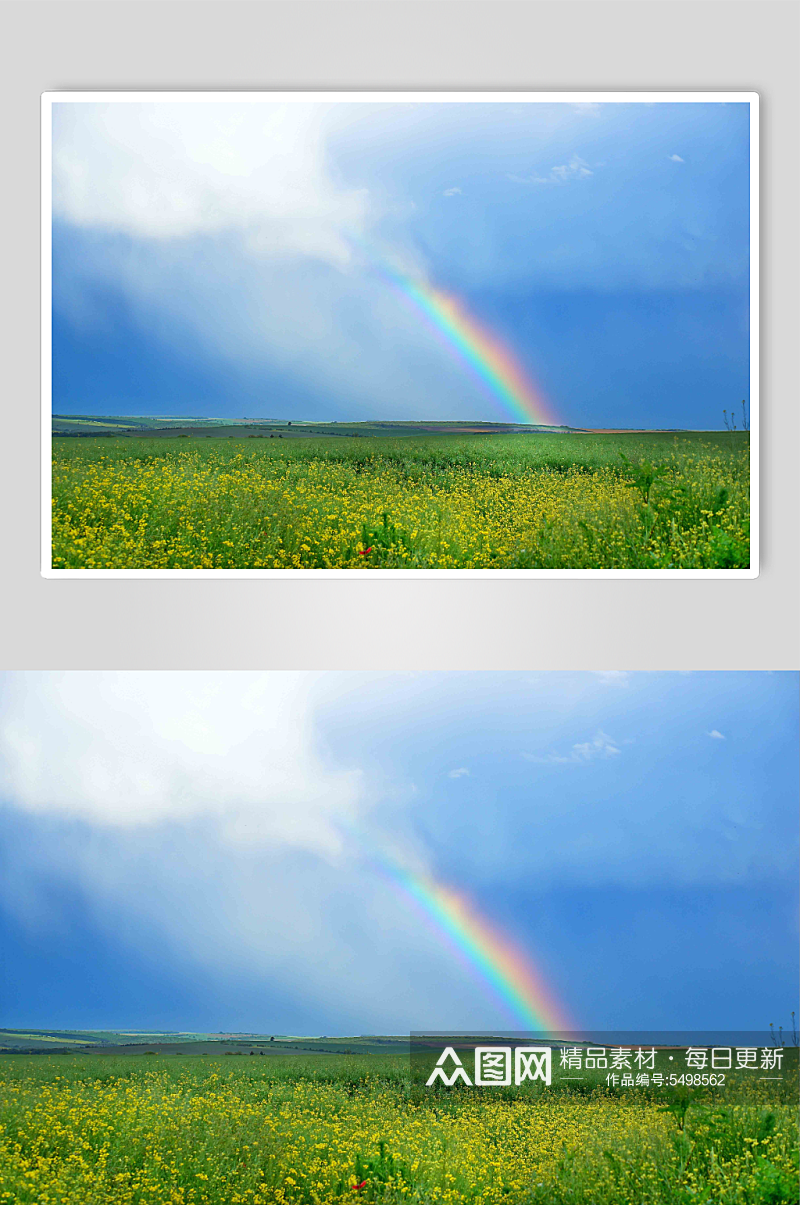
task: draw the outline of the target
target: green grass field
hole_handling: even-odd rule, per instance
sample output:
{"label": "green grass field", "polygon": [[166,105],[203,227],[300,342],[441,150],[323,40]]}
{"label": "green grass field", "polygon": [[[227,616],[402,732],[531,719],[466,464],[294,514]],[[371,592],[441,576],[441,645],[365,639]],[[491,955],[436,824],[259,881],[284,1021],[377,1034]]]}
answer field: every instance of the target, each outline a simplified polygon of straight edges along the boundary
{"label": "green grass field", "polygon": [[240,427],[232,436],[187,430],[178,435],[53,438],[53,568],[348,569],[666,569],[743,568],[749,566],[749,439],[747,433],[586,433],[291,436],[284,439],[261,432],[244,436]]}
{"label": "green grass field", "polygon": [[643,1090],[610,1093],[602,1088],[462,1091],[416,1102],[410,1088],[407,1053],[379,1040],[346,1039],[352,1054],[330,1053],[337,1044],[291,1039],[285,1044],[239,1037],[202,1045],[173,1043],[149,1052],[0,1054],[0,1201],[29,1205],[266,1205],[273,1202],[315,1204],[350,1201],[564,1205],[698,1205],[713,1202],[747,1205],[789,1205],[797,1200],[796,1050],[786,1054],[792,1072],[782,1084],[752,1082],[723,1096],[703,1089],[669,1101]]}

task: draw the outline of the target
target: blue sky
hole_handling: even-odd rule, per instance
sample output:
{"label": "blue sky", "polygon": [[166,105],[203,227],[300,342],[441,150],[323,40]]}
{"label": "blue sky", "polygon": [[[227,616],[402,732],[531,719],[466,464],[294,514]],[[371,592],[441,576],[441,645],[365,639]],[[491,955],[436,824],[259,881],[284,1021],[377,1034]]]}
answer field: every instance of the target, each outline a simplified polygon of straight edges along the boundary
{"label": "blue sky", "polygon": [[198,414],[296,419],[434,418],[513,419],[386,284],[379,267],[389,260],[411,277],[453,294],[512,350],[563,424],[720,428],[723,414],[749,396],[749,110],[746,104],[101,104],[54,105],[53,403],[56,413]]}
{"label": "blue sky", "polygon": [[2,834],[0,933],[8,973],[0,1023],[8,1027],[100,1027],[331,1033],[519,1027],[485,986],[374,871],[373,846],[467,895],[489,921],[525,949],[565,1008],[587,1029],[760,1029],[784,1023],[797,1005],[797,673],[420,673],[416,674],[104,673],[5,674],[0,685],[0,827]]}

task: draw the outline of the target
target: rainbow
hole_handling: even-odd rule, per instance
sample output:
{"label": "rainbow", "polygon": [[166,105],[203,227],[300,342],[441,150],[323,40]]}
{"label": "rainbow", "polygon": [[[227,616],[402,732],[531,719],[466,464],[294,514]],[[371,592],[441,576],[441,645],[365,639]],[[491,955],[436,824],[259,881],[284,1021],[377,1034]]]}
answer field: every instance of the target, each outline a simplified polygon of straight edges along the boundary
{"label": "rainbow", "polygon": [[495,335],[470,314],[464,302],[418,278],[406,274],[396,264],[372,250],[361,240],[351,239],[367,255],[380,274],[426,322],[448,350],[471,374],[515,422],[530,425],[559,426],[559,421],[540,389],[532,383],[510,349]]}
{"label": "rainbow", "polygon": [[446,344],[490,393],[513,416],[515,421],[524,424],[555,426],[560,424],[540,391],[530,382],[511,351],[468,312],[463,302],[430,285],[388,273],[392,282],[425,318]]}
{"label": "rainbow", "polygon": [[531,959],[477,911],[476,906],[464,895],[426,875],[410,872],[397,860],[371,846],[371,864],[390,884],[405,902],[410,902],[443,944],[463,962],[495,1001],[499,1003],[517,1028],[554,1033],[574,1032],[578,1028],[544,982],[543,975],[532,966]]}
{"label": "rainbow", "polygon": [[405,896],[413,901],[427,918],[433,921],[435,929],[490,989],[512,1019],[525,1030],[556,1032],[573,1031],[577,1028],[546,986],[540,973],[535,970],[528,957],[484,918],[464,895],[440,883],[404,874],[395,880]]}

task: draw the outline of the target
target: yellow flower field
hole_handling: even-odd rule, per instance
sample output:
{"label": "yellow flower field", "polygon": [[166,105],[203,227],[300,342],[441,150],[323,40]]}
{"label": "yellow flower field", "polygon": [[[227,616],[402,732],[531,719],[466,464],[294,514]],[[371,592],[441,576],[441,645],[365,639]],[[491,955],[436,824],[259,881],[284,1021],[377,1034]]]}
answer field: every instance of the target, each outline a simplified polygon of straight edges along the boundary
{"label": "yellow flower field", "polygon": [[797,1127],[794,1107],[756,1088],[738,1102],[693,1102],[681,1118],[656,1099],[562,1092],[523,1099],[464,1093],[435,1102],[413,1103],[400,1063],[387,1058],[378,1066],[329,1055],[319,1071],[306,1059],[270,1058],[268,1064],[201,1058],[63,1056],[5,1057],[0,1062],[0,1202],[51,1205],[253,1205],[366,1201],[436,1203],[574,1203],[602,1205],[707,1202],[777,1205],[797,1200]]}
{"label": "yellow flower field", "polygon": [[279,569],[460,568],[737,568],[749,565],[749,479],[747,444],[712,436],[510,436],[485,438],[371,439],[306,439],[279,443],[215,439],[177,440],[133,439],[53,440],[53,568]]}

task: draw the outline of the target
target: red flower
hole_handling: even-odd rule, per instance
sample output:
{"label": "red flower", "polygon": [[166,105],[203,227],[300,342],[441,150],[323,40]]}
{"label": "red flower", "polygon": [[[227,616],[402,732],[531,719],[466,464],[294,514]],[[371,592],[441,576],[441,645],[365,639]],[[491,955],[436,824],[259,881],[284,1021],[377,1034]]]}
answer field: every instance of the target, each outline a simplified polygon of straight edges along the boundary
{"label": "red flower", "polygon": [[366,1185],[368,1181],[366,1179],[359,1184],[352,1186],[352,1191],[357,1191],[361,1189]]}
{"label": "red flower", "polygon": [[358,554],[363,556],[368,554],[368,553],[372,551],[374,546],[370,546],[370,547],[362,551],[359,551]]}

